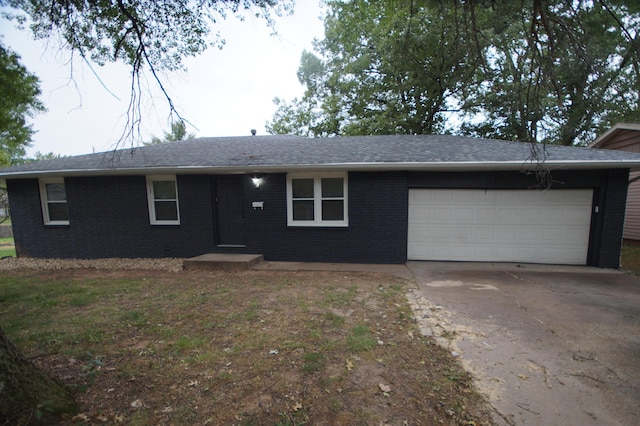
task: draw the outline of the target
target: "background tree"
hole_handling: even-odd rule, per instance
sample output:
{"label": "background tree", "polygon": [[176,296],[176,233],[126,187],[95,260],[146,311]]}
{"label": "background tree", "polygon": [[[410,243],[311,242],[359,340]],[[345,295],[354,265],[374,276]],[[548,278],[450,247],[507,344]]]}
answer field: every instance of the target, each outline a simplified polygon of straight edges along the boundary
{"label": "background tree", "polygon": [[63,158],[64,156],[52,152],[44,153],[37,151],[33,156],[32,158],[28,158],[24,161],[27,162],[44,161],[49,160]]}
{"label": "background tree", "polygon": [[270,133],[293,133],[312,136],[399,133],[432,133],[445,132],[522,141],[573,144],[585,143],[616,122],[640,120],[639,96],[640,90],[640,3],[621,0],[545,0],[449,1],[387,0],[373,2],[364,0],[342,1],[327,1],[328,11],[325,20],[325,39],[316,43],[314,53],[303,53],[297,78],[306,88],[305,95],[289,103],[276,98],[277,110],[267,128]]}
{"label": "background tree", "polygon": [[149,145],[181,141],[195,138],[195,134],[191,133],[187,133],[186,128],[186,124],[182,121],[176,121],[171,123],[171,128],[170,132],[164,132],[164,136],[162,140],[158,136],[153,136],[150,142],[145,142],[144,145]]}
{"label": "background tree", "polygon": [[325,24],[325,40],[315,42],[316,54],[308,52],[303,53],[297,79],[306,87],[305,95],[289,104],[280,99],[276,100],[278,107],[274,119],[266,125],[269,132],[286,132],[313,136],[332,135],[413,133],[433,133],[442,131],[451,100],[473,76],[479,56],[472,51],[477,47],[464,22],[467,16],[454,7],[422,7],[411,1],[380,1],[354,0],[349,2],[329,1]]}
{"label": "background tree", "polygon": [[25,148],[29,146],[34,132],[27,120],[36,114],[45,110],[43,105],[38,98],[40,94],[39,79],[28,71],[21,63],[18,55],[0,44],[0,98],[0,167],[7,166],[15,163],[25,156]]}
{"label": "background tree", "polygon": [[567,145],[587,143],[618,121],[640,121],[639,97],[640,93],[640,3],[632,1],[606,0],[566,2],[562,1],[519,0],[494,2],[490,8],[483,7],[481,2],[472,2],[475,19],[473,23],[479,34],[489,40],[490,49],[485,50],[486,66],[479,69],[476,83],[469,85],[462,100],[463,120],[462,133],[503,139],[553,143]]}
{"label": "background tree", "polygon": [[0,180],[0,225],[7,221],[10,216],[10,212],[8,199],[8,195],[6,187],[6,182]]}

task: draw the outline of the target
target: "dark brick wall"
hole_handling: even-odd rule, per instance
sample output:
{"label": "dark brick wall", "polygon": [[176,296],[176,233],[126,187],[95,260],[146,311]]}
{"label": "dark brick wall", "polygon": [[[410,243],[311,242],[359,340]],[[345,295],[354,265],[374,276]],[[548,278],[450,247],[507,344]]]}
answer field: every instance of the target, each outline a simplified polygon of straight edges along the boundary
{"label": "dark brick wall", "polygon": [[64,235],[62,234],[52,235],[52,241],[43,242],[47,237],[41,233],[44,230],[39,197],[38,183],[38,179],[27,179],[23,180],[7,180],[7,185],[12,218],[12,226],[17,256],[31,256],[38,257],[40,250],[36,253],[33,247],[42,244],[51,245],[56,243],[53,239]]}
{"label": "dark brick wall", "polygon": [[[406,262],[407,203],[406,178],[403,174],[380,173],[350,173],[348,178],[349,228],[287,227],[286,194],[286,174],[271,174],[264,177],[265,183],[259,189],[253,188],[248,178],[245,187],[246,206],[245,223],[247,234],[247,252],[263,253],[267,260],[326,262],[383,263],[402,263]],[[264,210],[254,210],[250,207],[252,201],[264,201]]]}
{"label": "dark brick wall", "polygon": [[601,189],[595,197],[599,212],[593,221],[592,232],[596,232],[592,241],[592,249],[590,255],[592,265],[604,268],[619,268],[622,243],[629,174],[629,169],[610,170],[601,174]]}
{"label": "dark brick wall", "polygon": [[[404,175],[379,173],[351,173],[349,177],[349,228],[288,227],[286,217],[286,174],[271,174],[264,177],[265,183],[259,188],[254,188],[248,175],[243,177],[245,206],[246,248],[216,248],[215,243],[214,209],[211,196],[212,176],[177,176],[181,222],[179,226],[153,226],[149,224],[145,178],[141,176],[113,177],[78,177],[65,179],[70,220],[70,226],[43,226],[37,180],[9,180],[13,218],[18,255],[35,257],[88,258],[111,257],[189,257],[211,252],[261,253],[268,260],[381,263],[403,263],[406,259],[406,233],[407,201],[406,180]],[[251,201],[264,201],[264,210],[252,210]]]}
{"label": "dark brick wall", "polygon": [[[212,184],[215,177],[207,175],[177,176],[181,222],[180,226],[153,226],[149,224],[145,178],[141,176],[65,178],[70,220],[70,226],[43,226],[37,179],[8,180],[16,249],[19,256],[77,258],[108,257],[190,257],[209,252],[261,253],[267,260],[282,261],[351,262],[364,263],[402,263],[406,261],[408,188],[534,188],[537,183],[535,176],[516,172],[431,173],[353,172],[349,174],[349,226],[345,228],[288,227],[286,216],[286,174],[266,174],[261,188],[254,188],[249,175],[243,176],[246,241],[246,248],[218,248],[215,244],[214,206],[212,200]],[[594,203],[600,211],[593,216],[588,263],[594,266],[618,268],[627,186],[628,170],[594,171],[554,171],[554,188],[594,188]],[[252,210],[252,201],[264,201],[264,210]]]}
{"label": "dark brick wall", "polygon": [[175,257],[194,256],[211,250],[213,242],[212,206],[208,176],[180,176],[178,180],[181,226],[150,226],[146,195],[146,182],[144,176],[126,176],[122,177],[79,177],[65,178],[70,224],[66,226],[44,226],[42,218],[37,180],[14,180],[8,181],[16,248],[19,256],[75,258],[128,257]]}

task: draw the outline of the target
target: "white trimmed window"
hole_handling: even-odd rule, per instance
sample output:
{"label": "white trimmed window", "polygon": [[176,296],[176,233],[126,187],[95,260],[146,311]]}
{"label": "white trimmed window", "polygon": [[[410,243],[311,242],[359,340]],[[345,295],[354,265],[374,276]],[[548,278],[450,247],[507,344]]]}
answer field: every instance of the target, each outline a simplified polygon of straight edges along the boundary
{"label": "white trimmed window", "polygon": [[179,225],[180,223],[177,184],[175,176],[147,176],[146,180],[147,184],[147,193],[150,222],[153,225]]}
{"label": "white trimmed window", "polygon": [[69,218],[67,206],[67,201],[64,178],[51,178],[47,179],[42,179],[39,181],[41,204],[42,204],[43,220],[45,225],[69,225]]}
{"label": "white trimmed window", "polygon": [[288,204],[287,213],[289,226],[348,226],[347,173],[323,173],[321,174],[288,174],[287,179],[287,200]]}

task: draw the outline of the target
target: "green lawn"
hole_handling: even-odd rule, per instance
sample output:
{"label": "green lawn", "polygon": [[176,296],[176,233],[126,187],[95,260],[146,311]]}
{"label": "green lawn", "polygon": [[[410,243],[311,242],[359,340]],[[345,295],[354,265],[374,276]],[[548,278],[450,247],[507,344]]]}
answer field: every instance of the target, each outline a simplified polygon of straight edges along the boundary
{"label": "green lawn", "polygon": [[0,259],[1,257],[10,256],[16,256],[15,247],[13,238],[0,238]]}

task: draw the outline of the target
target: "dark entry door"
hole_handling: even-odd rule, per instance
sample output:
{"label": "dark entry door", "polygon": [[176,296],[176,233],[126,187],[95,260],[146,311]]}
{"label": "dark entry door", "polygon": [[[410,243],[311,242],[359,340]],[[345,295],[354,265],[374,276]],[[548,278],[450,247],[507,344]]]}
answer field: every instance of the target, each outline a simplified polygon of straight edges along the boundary
{"label": "dark entry door", "polygon": [[237,177],[222,177],[214,178],[215,182],[214,186],[215,190],[214,198],[216,206],[216,223],[217,233],[216,244],[220,246],[245,246],[244,219],[243,182],[241,176]]}

